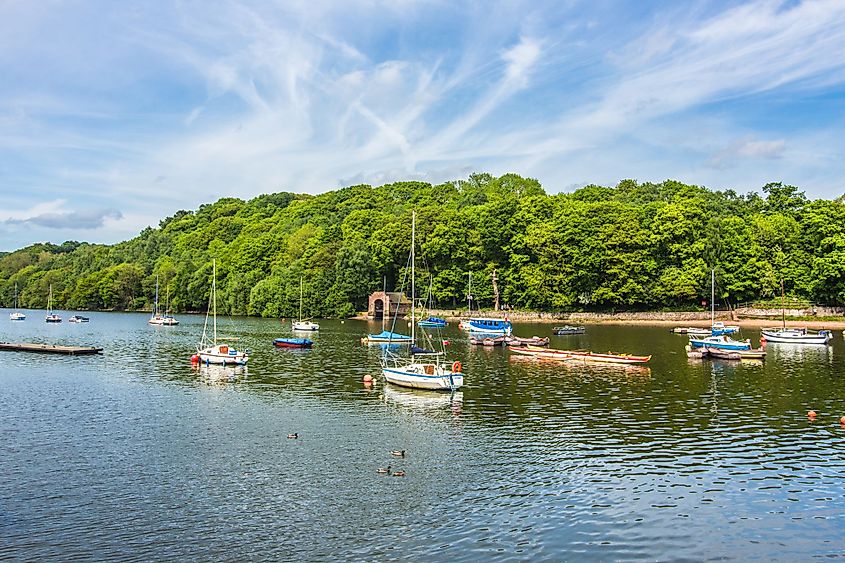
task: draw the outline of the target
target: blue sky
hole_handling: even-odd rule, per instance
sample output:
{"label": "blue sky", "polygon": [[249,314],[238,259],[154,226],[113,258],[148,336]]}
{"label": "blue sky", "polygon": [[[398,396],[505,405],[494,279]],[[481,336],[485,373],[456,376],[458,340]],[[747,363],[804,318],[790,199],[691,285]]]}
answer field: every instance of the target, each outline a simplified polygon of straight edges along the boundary
{"label": "blue sky", "polygon": [[567,192],[588,183],[613,185],[626,177],[648,182],[668,179],[745,193],[774,180],[796,185],[812,197],[835,198],[845,193],[845,6],[844,0],[639,2],[599,0],[471,2],[406,0],[246,2],[224,0],[148,2],[4,0],[0,12],[0,250],[11,250],[34,242],[76,240],[111,243],[131,237],[170,214],[227,196],[248,197],[275,191],[318,193],[353,184],[415,179],[436,182],[467,177],[471,172],[514,173],[539,179],[548,193]]}

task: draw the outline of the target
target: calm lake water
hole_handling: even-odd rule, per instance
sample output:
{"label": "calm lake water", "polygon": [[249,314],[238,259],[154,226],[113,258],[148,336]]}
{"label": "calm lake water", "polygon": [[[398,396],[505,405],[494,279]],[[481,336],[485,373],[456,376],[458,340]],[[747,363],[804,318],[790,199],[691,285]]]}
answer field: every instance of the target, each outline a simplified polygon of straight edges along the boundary
{"label": "calm lake water", "polygon": [[[123,560],[201,559],[250,560],[403,560],[426,561],[640,559],[679,560],[730,559],[793,560],[845,554],[845,432],[837,421],[845,412],[845,353],[841,331],[831,347],[769,346],[766,363],[687,360],[684,351],[685,336],[670,334],[665,327],[589,326],[585,335],[552,337],[552,346],[655,355],[647,368],[588,366],[511,357],[506,350],[470,348],[464,335],[450,325],[451,355],[463,363],[467,386],[457,395],[415,392],[381,384],[377,350],[360,346],[359,337],[382,328],[376,323],[323,321],[312,351],[274,350],[271,340],[291,332],[277,321],[241,318],[220,320],[222,334],[235,334],[253,352],[248,368],[192,368],[189,360],[202,329],[203,317],[181,315],[178,327],[149,327],[144,314],[90,313],[91,323],[46,325],[42,311],[30,311],[25,323],[8,322],[8,310],[0,310],[0,340],[102,346],[103,356],[74,358],[0,351],[0,559]],[[551,325],[516,325],[518,335],[550,334]],[[376,468],[389,465],[406,471],[406,477],[376,475]],[[378,377],[372,389],[361,385],[365,373]],[[389,456],[394,449],[407,450],[404,460]],[[818,421],[807,421],[808,409],[819,411]]]}

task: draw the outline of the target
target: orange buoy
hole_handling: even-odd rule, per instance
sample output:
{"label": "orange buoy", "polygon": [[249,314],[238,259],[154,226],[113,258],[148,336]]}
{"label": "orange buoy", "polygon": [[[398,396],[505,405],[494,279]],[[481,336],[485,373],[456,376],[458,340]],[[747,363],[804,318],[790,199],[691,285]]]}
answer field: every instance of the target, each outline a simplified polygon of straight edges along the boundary
{"label": "orange buoy", "polygon": [[817,417],[817,413],[815,411],[811,410],[807,413],[808,418],[813,419],[814,419]]}
{"label": "orange buoy", "polygon": [[462,365],[460,361],[455,361],[452,365],[452,371],[455,373],[460,373],[462,369]]}
{"label": "orange buoy", "polygon": [[373,377],[369,374],[365,374],[363,378],[363,381],[365,384],[374,382],[373,381]]}
{"label": "orange buoy", "polygon": [[191,356],[191,362],[194,363],[198,363],[200,359],[198,355],[196,354],[195,354]]}
{"label": "orange buoy", "polygon": [[443,340],[443,345],[446,346],[450,345],[450,341],[448,340]]}
{"label": "orange buoy", "polygon": [[845,425],[845,416],[841,416],[843,417],[840,417],[840,425],[841,423],[844,427]]}

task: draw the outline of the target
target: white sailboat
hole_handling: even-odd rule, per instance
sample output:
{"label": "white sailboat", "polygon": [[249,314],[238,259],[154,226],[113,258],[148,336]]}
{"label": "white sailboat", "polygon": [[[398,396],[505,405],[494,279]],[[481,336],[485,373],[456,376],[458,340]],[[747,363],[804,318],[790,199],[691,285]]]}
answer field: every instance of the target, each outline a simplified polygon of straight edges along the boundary
{"label": "white sailboat", "polygon": [[62,318],[58,315],[54,314],[52,310],[52,283],[49,287],[48,308],[48,314],[44,320],[48,323],[58,323],[62,322]]}
{"label": "white sailboat", "polygon": [[315,331],[319,330],[319,324],[313,322],[309,319],[303,320],[302,316],[303,304],[303,279],[301,276],[300,283],[300,293],[299,316],[299,320],[292,322],[292,330],[297,331]]}
{"label": "white sailboat", "polygon": [[26,319],[26,315],[18,310],[17,283],[15,283],[14,304],[14,311],[10,313],[10,321],[22,321]]}
{"label": "white sailboat", "polygon": [[[151,317],[148,321],[148,324],[160,326],[174,326],[179,324],[179,321],[167,313],[170,311],[165,310],[165,314],[161,314],[158,307],[159,287],[159,278],[157,274],[156,280],[156,284],[154,308]],[[166,301],[169,307],[169,292]]]}
{"label": "white sailboat", "polygon": [[782,295],[782,328],[767,328],[761,329],[761,336],[768,343],[800,344],[815,345],[827,345],[833,337],[832,331],[828,330],[811,331],[806,328],[787,328],[785,321],[785,296],[783,283],[783,279],[781,283]]}
{"label": "white sailboat", "polygon": [[386,347],[382,356],[382,372],[386,381],[396,385],[413,388],[435,390],[449,390],[453,391],[463,386],[464,380],[461,363],[457,361],[450,365],[446,359],[444,350],[436,351],[417,349],[413,344],[416,338],[414,268],[415,236],[415,213],[412,213],[412,236],[410,256],[411,268],[411,299],[412,303],[411,314],[411,349],[408,357],[400,356]]}
{"label": "white sailboat", "polygon": [[[207,364],[240,365],[245,365],[248,360],[248,351],[240,351],[226,343],[218,342],[216,316],[216,260],[213,260],[213,276],[209,307],[207,312],[201,340],[197,348],[196,358],[199,362]],[[208,321],[210,312],[213,320],[212,337],[208,337]]]}

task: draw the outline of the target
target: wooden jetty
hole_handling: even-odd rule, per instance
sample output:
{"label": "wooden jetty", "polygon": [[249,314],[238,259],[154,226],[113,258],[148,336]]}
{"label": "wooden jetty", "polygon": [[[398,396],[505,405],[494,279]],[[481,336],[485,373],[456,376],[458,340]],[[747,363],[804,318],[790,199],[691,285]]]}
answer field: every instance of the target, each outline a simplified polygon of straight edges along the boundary
{"label": "wooden jetty", "polygon": [[79,346],[68,346],[44,344],[32,343],[12,343],[0,342],[0,350],[61,354],[68,355],[87,355],[98,354],[102,352],[102,348]]}

